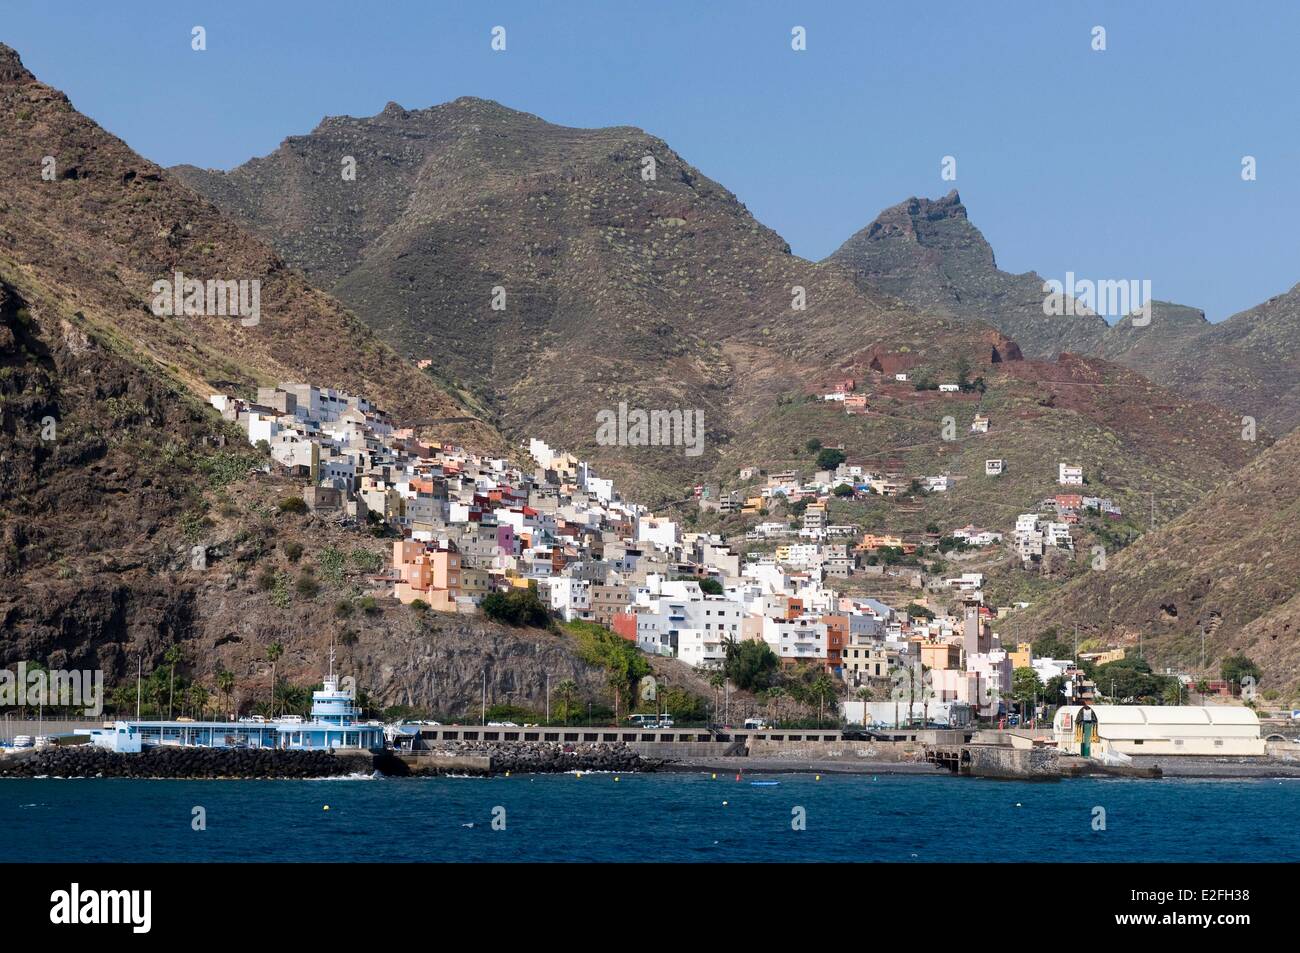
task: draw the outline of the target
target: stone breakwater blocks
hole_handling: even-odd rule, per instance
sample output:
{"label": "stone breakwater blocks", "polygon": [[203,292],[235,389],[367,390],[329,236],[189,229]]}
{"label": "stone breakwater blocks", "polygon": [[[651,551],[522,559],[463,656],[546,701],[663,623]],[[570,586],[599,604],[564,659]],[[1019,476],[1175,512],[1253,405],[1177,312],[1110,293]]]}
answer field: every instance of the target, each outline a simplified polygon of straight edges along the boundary
{"label": "stone breakwater blocks", "polygon": [[213,748],[159,747],[136,753],[115,752],[89,745],[53,746],[7,756],[0,760],[0,777],[92,777],[204,779],[233,778],[314,778],[336,776],[369,770],[370,756],[337,756],[325,751]]}
{"label": "stone breakwater blocks", "polygon": [[571,771],[594,772],[633,772],[653,769],[658,763],[643,758],[624,743],[594,743],[566,744],[551,742],[496,743],[488,742],[452,742],[438,747],[416,759],[419,768],[439,773],[457,773],[457,767],[486,764],[488,773],[561,773]]}

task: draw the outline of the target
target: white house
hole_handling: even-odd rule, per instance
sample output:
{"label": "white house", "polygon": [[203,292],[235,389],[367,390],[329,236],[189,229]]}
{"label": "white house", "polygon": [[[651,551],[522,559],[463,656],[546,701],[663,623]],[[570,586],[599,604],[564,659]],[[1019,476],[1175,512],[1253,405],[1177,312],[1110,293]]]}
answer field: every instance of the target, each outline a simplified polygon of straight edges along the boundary
{"label": "white house", "polygon": [[1079,465],[1073,465],[1062,462],[1058,466],[1058,483],[1061,485],[1083,485],[1084,481],[1083,474],[1083,468]]}
{"label": "white house", "polygon": [[[1115,752],[1129,755],[1262,756],[1267,752],[1265,742],[1261,737],[1259,720],[1255,712],[1245,706],[1183,706],[1091,705],[1096,719],[1097,740],[1093,745],[1092,751]],[[1058,709],[1053,722],[1053,733],[1058,749],[1076,755],[1081,747],[1076,737],[1079,706],[1067,705]]]}
{"label": "white house", "polygon": [[762,638],[781,660],[806,661],[825,660],[828,656],[828,638],[827,625],[805,616],[791,620],[763,617]]}

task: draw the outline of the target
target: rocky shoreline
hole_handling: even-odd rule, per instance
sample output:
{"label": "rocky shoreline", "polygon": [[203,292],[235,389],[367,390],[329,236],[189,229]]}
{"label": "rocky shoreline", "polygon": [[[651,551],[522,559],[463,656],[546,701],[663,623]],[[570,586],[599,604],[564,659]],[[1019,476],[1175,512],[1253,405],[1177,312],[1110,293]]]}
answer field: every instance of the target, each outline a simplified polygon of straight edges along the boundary
{"label": "rocky shoreline", "polygon": [[457,774],[499,775],[510,773],[563,773],[575,771],[594,772],[641,772],[657,770],[663,762],[643,757],[624,743],[568,743],[542,742],[506,743],[476,742],[448,742],[401,759],[411,775],[434,775]]}
{"label": "rocky shoreline", "polygon": [[378,753],[164,746],[150,748],[140,753],[121,753],[87,744],[50,746],[0,755],[0,778],[43,778],[228,779],[307,779],[378,773],[388,776],[502,775],[507,773],[638,772],[656,770],[663,762],[642,757],[623,743],[569,744],[538,742],[509,744],[453,742],[411,755],[387,751]]}
{"label": "rocky shoreline", "polygon": [[335,777],[374,770],[372,755],[363,752],[339,754],[321,751],[163,746],[136,753],[121,753],[90,745],[54,745],[0,756],[0,777],[24,777],[172,779],[299,779]]}

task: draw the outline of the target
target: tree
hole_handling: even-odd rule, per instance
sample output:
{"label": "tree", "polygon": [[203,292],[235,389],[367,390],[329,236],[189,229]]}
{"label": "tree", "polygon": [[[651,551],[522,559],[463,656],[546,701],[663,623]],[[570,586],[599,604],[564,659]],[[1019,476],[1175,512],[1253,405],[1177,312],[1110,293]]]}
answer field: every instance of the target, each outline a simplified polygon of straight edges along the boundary
{"label": "tree", "polygon": [[202,721],[209,699],[209,692],[204,686],[195,682],[190,685],[187,691],[188,700],[192,714]]}
{"label": "tree", "polygon": [[765,641],[747,640],[727,642],[724,670],[727,678],[741,690],[757,692],[771,687],[775,682],[780,663],[778,658]]}
{"label": "tree", "polygon": [[962,390],[966,390],[969,385],[969,377],[971,366],[969,360],[963,356],[958,359],[956,366],[957,383]]}
{"label": "tree", "polygon": [[822,448],[822,442],[816,438],[810,438],[806,444],[806,449],[811,453],[818,453]]}
{"label": "tree", "polygon": [[1059,632],[1054,626],[1045,630],[1032,640],[1031,646],[1032,654],[1035,658],[1073,659],[1073,647],[1065,643],[1059,636]]}
{"label": "tree", "polygon": [[818,470],[834,470],[847,460],[845,454],[839,450],[828,448],[820,451],[816,459],[816,465]]}
{"label": "tree", "polygon": [[235,683],[235,678],[234,673],[221,667],[216,674],[216,682],[218,689],[226,699],[225,710],[228,718],[230,714],[230,701]]}
{"label": "tree", "polygon": [[556,696],[558,701],[563,722],[567,725],[570,719],[573,707],[577,697],[577,684],[571,679],[564,679],[556,686]]}
{"label": "tree", "polygon": [[276,675],[276,664],[283,654],[283,645],[277,641],[268,645],[266,652],[266,656],[271,665],[271,706],[270,711],[271,717],[275,718],[275,695],[277,682]]}
{"label": "tree", "polygon": [[721,582],[714,578],[711,577],[700,580],[699,585],[702,592],[708,595],[723,595],[724,589]]}
{"label": "tree", "polygon": [[1159,704],[1163,702],[1167,683],[1174,679],[1152,674],[1148,663],[1140,658],[1126,658],[1097,667],[1093,676],[1099,689],[1107,694],[1114,700],[1122,702],[1130,700],[1137,703]]}
{"label": "tree", "polygon": [[839,692],[837,682],[823,669],[812,681],[808,686],[805,693],[809,702],[815,702],[819,707],[819,728],[821,719],[821,713],[824,707],[832,705],[837,701]]}
{"label": "tree", "polygon": [[1242,678],[1251,677],[1258,683],[1261,675],[1259,667],[1242,652],[1223,658],[1221,665],[1221,675],[1222,679],[1232,685],[1240,686]]}
{"label": "tree", "polygon": [[724,670],[720,668],[712,668],[708,674],[708,681],[710,685],[714,690],[714,721],[719,722],[718,712],[719,708],[718,703],[718,693],[725,687],[727,680]]}
{"label": "tree", "polygon": [[549,628],[552,622],[551,610],[539,597],[535,583],[530,583],[526,589],[513,588],[507,593],[495,592],[488,594],[481,602],[480,609],[487,618],[515,627],[526,627]]}
{"label": "tree", "polygon": [[1012,685],[1012,697],[1022,704],[1022,714],[1027,713],[1029,707],[1037,697],[1043,695],[1044,688],[1035,670],[1030,667],[1020,667],[1013,670]]}

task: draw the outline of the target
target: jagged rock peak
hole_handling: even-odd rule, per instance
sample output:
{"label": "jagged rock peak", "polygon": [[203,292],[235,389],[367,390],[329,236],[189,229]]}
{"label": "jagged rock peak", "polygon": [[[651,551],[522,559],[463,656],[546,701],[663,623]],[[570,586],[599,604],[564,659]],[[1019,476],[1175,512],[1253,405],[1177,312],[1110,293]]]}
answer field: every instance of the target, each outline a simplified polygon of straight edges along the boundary
{"label": "jagged rock peak", "polygon": [[0,42],[0,83],[11,84],[34,82],[35,77],[23,64],[19,55],[13,48]]}

